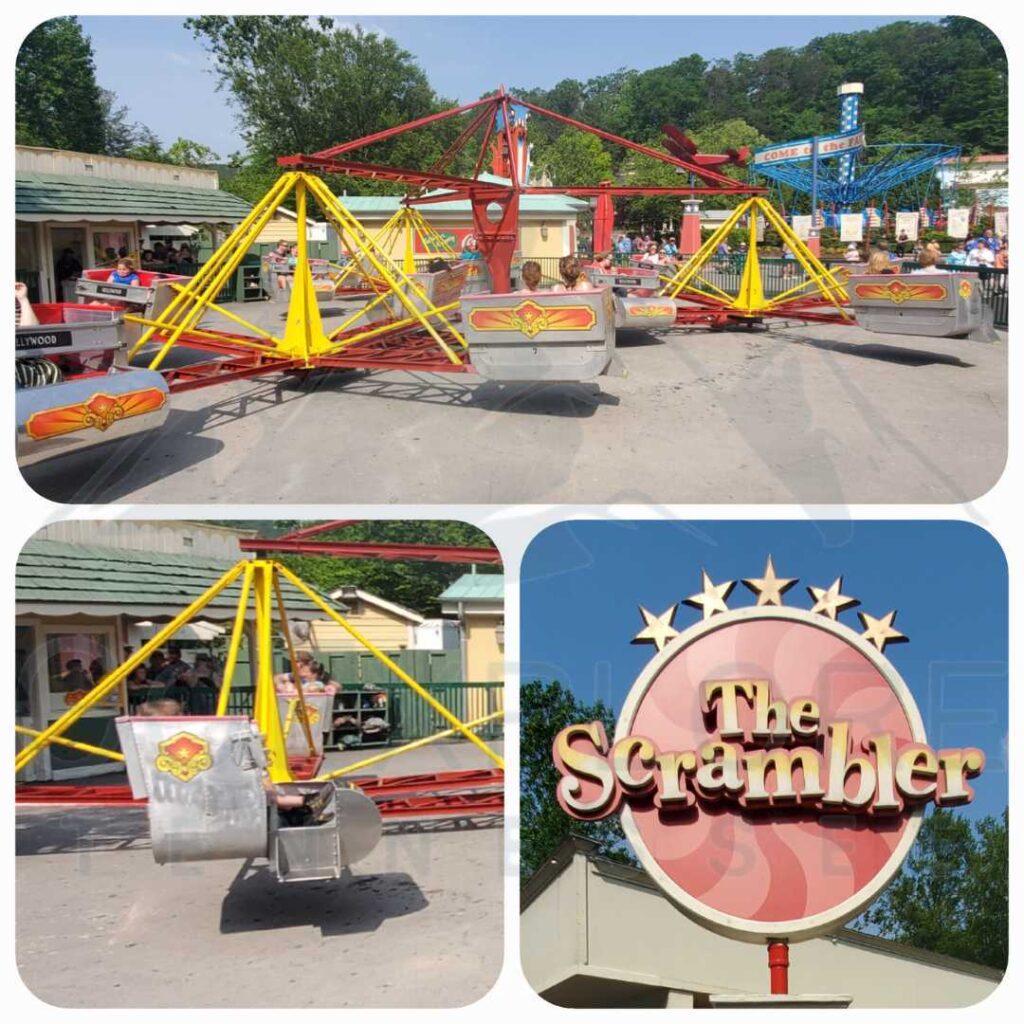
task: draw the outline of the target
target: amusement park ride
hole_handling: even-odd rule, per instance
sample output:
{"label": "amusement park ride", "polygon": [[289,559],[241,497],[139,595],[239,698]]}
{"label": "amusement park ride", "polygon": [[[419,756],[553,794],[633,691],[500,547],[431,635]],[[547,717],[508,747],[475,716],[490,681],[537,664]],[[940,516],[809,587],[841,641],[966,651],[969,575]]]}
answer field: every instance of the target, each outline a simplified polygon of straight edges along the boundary
{"label": "amusement park ride", "polygon": [[[735,180],[720,171],[727,164],[744,165],[746,151],[702,155],[679,129],[666,129],[667,152],[654,149],[511,96],[502,88],[491,96],[310,154],[280,157],[283,174],[192,279],[142,273],[138,289],[102,281],[103,272],[91,272],[79,283],[79,297],[101,305],[47,308],[39,326],[17,328],[20,387],[17,398],[18,451],[22,464],[161,425],[171,394],[274,373],[303,375],[315,370],[399,370],[475,374],[498,382],[594,380],[613,358],[616,328],[749,325],[770,317],[849,324],[873,302],[892,306],[893,316],[861,320],[870,329],[948,336],[962,333],[973,317],[958,307],[971,296],[971,283],[940,273],[905,283],[861,276],[853,293],[824,265],[765,199],[766,188]],[[512,293],[521,195],[564,194],[593,200],[596,226],[610,241],[614,198],[626,196],[747,196],[724,225],[679,268],[587,269],[595,291]],[[294,282],[284,330],[274,335],[216,301],[278,208],[292,199],[300,225],[315,205],[334,229],[350,262],[335,279],[333,295],[363,297],[336,327],[324,328],[304,232],[299,232]],[[525,120],[532,113],[671,166],[685,176],[681,185],[658,187],[598,183],[592,186],[549,187],[528,183]],[[320,175],[331,174],[386,182],[407,191],[401,210],[385,228],[373,235],[349,212]],[[456,117],[465,121],[450,147],[426,170],[386,166],[362,158],[373,145]],[[468,200],[481,260],[459,260],[430,227],[422,211],[434,203]],[[781,294],[767,297],[757,251],[758,220],[772,225],[802,271]],[[720,241],[739,225],[749,229],[749,245],[738,289],[732,291],[710,265]],[[132,337],[126,354],[105,342],[99,352],[72,321],[83,317]],[[441,261],[419,270],[413,256],[416,236]],[[801,161],[793,154],[788,162],[760,164],[757,170],[778,175]],[[405,239],[403,258],[391,256],[395,233]],[[501,180],[479,178],[489,157]],[[474,170],[466,177],[450,170],[459,157]],[[175,349],[187,350],[190,359],[168,360]]]}
{"label": "amusement park ride", "polygon": [[[44,731],[15,726],[25,741],[16,754],[15,772],[25,769],[50,743],[124,763],[131,787],[18,785],[15,799],[24,804],[96,806],[145,802],[157,863],[265,857],[280,882],[340,877],[351,864],[367,856],[379,842],[382,818],[467,817],[501,814],[504,760],[476,733],[504,716],[501,709],[466,722],[461,720],[292,571],[268,555],[295,551],[333,556],[489,564],[501,562],[497,549],[408,544],[384,544],[316,539],[317,534],[342,529],[354,521],[332,521],[276,538],[242,543],[242,549],[258,553],[237,563],[121,664],[86,692]],[[333,718],[333,695],[304,691],[283,594],[282,581],[338,625],[450,727],[329,772],[322,772],[324,731]],[[237,602],[214,716],[126,715],[116,720],[121,752],[71,739],[67,733],[89,710],[120,693],[131,674],[222,592],[237,590]],[[390,758],[440,740],[462,736],[492,761],[493,768],[384,778],[359,773]],[[241,644],[249,635],[255,686],[251,716],[228,713]],[[322,814],[298,824],[274,810],[275,800],[292,797],[320,797]],[[284,639],[293,682],[286,694],[274,686],[274,636]]]}

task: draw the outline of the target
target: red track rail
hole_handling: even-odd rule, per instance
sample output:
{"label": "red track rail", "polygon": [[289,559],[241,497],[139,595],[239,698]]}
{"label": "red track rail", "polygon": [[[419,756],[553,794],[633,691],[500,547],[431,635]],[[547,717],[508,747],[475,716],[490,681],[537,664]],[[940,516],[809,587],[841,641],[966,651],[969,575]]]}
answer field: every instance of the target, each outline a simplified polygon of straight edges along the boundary
{"label": "red track rail", "polygon": [[[350,781],[375,801],[384,818],[457,817],[502,813],[504,772],[494,769],[481,769],[378,778],[355,777]],[[144,806],[147,801],[133,799],[130,787],[122,785],[100,786],[74,786],[41,784],[16,786],[16,803],[23,806],[46,806],[105,807]]]}

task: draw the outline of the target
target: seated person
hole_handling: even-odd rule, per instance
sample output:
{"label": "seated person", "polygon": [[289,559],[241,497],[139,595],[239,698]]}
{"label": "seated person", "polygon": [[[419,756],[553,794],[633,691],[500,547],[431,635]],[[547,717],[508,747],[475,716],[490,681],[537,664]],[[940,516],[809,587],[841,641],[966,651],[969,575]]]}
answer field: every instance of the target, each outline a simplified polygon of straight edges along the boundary
{"label": "seated person", "polygon": [[911,272],[911,274],[934,273],[938,272],[937,265],[939,261],[939,257],[933,248],[925,247],[918,256],[919,267]]}
{"label": "seated person", "polygon": [[115,270],[107,277],[107,283],[113,283],[121,285],[139,285],[140,279],[138,275],[135,271],[131,260],[127,258],[123,258],[118,260]]}
{"label": "seated person", "polygon": [[641,259],[640,264],[642,266],[648,265],[657,267],[664,263],[664,258],[660,255],[657,244],[658,243],[652,242],[647,245],[646,250]]}
{"label": "seated person", "polygon": [[521,293],[534,292],[540,290],[542,278],[542,272],[540,264],[534,260],[528,260],[523,263],[521,270],[521,278],[523,286],[517,290]]}
{"label": "seated person", "polygon": [[866,274],[896,274],[900,272],[899,264],[893,264],[886,252],[878,249],[873,249],[870,254],[867,263]]}
{"label": "seated person", "polygon": [[612,273],[614,269],[612,257],[610,253],[605,253],[595,259],[593,265],[598,272],[603,273]]}
{"label": "seated person", "polygon": [[[314,660],[310,652],[302,651],[296,654],[298,674],[303,693],[336,693],[338,688],[337,684],[330,680],[322,666]],[[284,696],[297,695],[298,691],[291,671],[274,675],[275,690],[278,694]]]}
{"label": "seated person", "polygon": [[318,784],[318,788],[310,792],[286,792],[278,789],[265,773],[263,780],[263,785],[268,797],[272,799],[283,824],[288,827],[298,827],[325,824],[333,818],[333,814],[324,813],[334,793],[334,784],[330,782]]}
{"label": "seated person", "polygon": [[587,291],[593,290],[593,286],[585,276],[580,261],[574,256],[565,256],[559,260],[559,273],[563,281],[553,286],[551,292]]}
{"label": "seated person", "polygon": [[435,257],[430,260],[427,266],[427,272],[431,273],[435,273],[451,269],[449,264],[443,259]]}

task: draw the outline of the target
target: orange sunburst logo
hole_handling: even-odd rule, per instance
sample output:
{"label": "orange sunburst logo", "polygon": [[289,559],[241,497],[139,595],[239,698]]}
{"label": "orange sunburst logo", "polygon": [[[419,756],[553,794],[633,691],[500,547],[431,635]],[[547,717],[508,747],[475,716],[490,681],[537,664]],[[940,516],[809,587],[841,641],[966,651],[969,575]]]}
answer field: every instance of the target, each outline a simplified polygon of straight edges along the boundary
{"label": "orange sunburst logo", "polygon": [[66,692],[63,699],[66,706],[70,707],[76,704],[86,696],[88,691],[84,689],[76,689]]}
{"label": "orange sunburst logo", "polygon": [[587,331],[595,326],[597,319],[596,311],[589,305],[556,306],[544,307],[532,300],[526,300],[513,307],[476,308],[470,311],[468,319],[471,326],[480,332],[518,332],[531,339],[544,331]]}
{"label": "orange sunburst logo", "polygon": [[308,725],[316,725],[321,719],[321,715],[317,708],[307,702],[305,705],[297,705],[295,709],[295,716],[297,721],[301,722],[304,716]]}
{"label": "orange sunburst logo", "polygon": [[156,387],[152,387],[114,396],[99,391],[87,401],[40,411],[30,416],[26,423],[26,432],[31,439],[39,440],[91,428],[103,432],[120,420],[160,409],[167,401],[167,393]]}
{"label": "orange sunburst logo", "polygon": [[858,284],[854,285],[854,293],[858,298],[890,301],[894,304],[899,305],[909,301],[941,301],[947,297],[947,289],[939,284],[921,284],[909,283],[896,279],[886,283]]}
{"label": "orange sunburst logo", "polygon": [[968,299],[972,294],[973,290],[972,283],[968,280],[962,280],[959,285],[958,291],[961,298]]}
{"label": "orange sunburst logo", "polygon": [[155,765],[158,771],[169,774],[182,782],[187,783],[212,766],[213,760],[209,753],[209,744],[201,738],[191,733],[183,731],[160,743]]}
{"label": "orange sunburst logo", "polygon": [[627,307],[627,313],[632,316],[653,318],[664,316],[670,316],[674,317],[676,310],[674,305],[642,305]]}

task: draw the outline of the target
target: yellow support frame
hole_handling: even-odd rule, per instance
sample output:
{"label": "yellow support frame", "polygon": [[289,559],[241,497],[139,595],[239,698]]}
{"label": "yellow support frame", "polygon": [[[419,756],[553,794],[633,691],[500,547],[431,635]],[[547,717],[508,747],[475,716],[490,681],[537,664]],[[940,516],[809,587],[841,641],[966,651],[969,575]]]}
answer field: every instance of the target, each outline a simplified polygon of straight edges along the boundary
{"label": "yellow support frame", "polygon": [[[811,294],[815,293],[835,307],[844,319],[852,319],[844,307],[849,298],[838,279],[811,251],[766,199],[756,195],[741,203],[664,286],[659,294],[675,299],[688,292],[719,304],[722,309],[739,316],[754,317],[779,310],[800,293]],[[758,217],[762,217],[779,235],[807,276],[806,280],[774,297],[767,297],[763,285],[757,236]],[[713,259],[718,247],[745,217],[747,218],[748,249],[738,292],[732,295],[711,282],[703,275],[706,265]]]}
{"label": "yellow support frame", "polygon": [[[413,236],[442,241],[418,210],[404,206],[378,233],[371,235],[329,190],[323,180],[304,172],[285,172],[187,285],[177,287],[165,310],[155,320],[130,314],[125,318],[146,328],[128,353],[132,359],[151,341],[160,345],[147,367],[158,370],[173,347],[186,336],[223,340],[214,330],[200,326],[207,312],[216,313],[254,333],[259,340],[231,338],[229,343],[270,356],[300,361],[308,368],[314,366],[316,357],[336,354],[358,342],[392,330],[418,327],[427,332],[453,366],[463,366],[468,343],[447,315],[458,304],[434,305],[414,278]],[[354,257],[334,281],[335,287],[357,269],[369,278],[378,295],[366,306],[327,336],[324,330],[311,274],[305,230],[298,231],[295,277],[283,334],[279,337],[252,324],[215,301],[272,216],[290,195],[294,195],[298,222],[305,225],[310,201],[314,201],[337,232],[341,242]],[[337,335],[392,296],[407,313],[385,327],[371,327],[351,338],[338,339]],[[405,231],[406,245],[400,266],[384,246],[384,232]]]}
{"label": "yellow support frame", "polygon": [[[267,748],[270,781],[275,783],[292,781],[274,683],[273,660],[274,603],[276,598],[278,622],[286,640],[298,697],[289,708],[289,717],[301,707],[302,724],[311,755],[315,750],[281,587],[283,577],[326,615],[340,625],[370,653],[453,727],[448,730],[370,758],[370,764],[449,736],[463,735],[503,770],[504,760],[472,731],[505,713],[501,711],[464,723],[285,566],[270,559],[244,559],[220,576],[212,585],[44,731],[16,725],[16,732],[32,738],[15,756],[15,772],[22,770],[50,743],[121,761],[122,754],[67,738],[64,734],[89,710],[97,704],[229,586],[242,578],[215,715],[225,717],[242,640],[245,636],[250,599],[254,605],[255,658],[249,657],[256,674],[253,716]],[[324,777],[332,778],[366,766],[365,760]]]}

